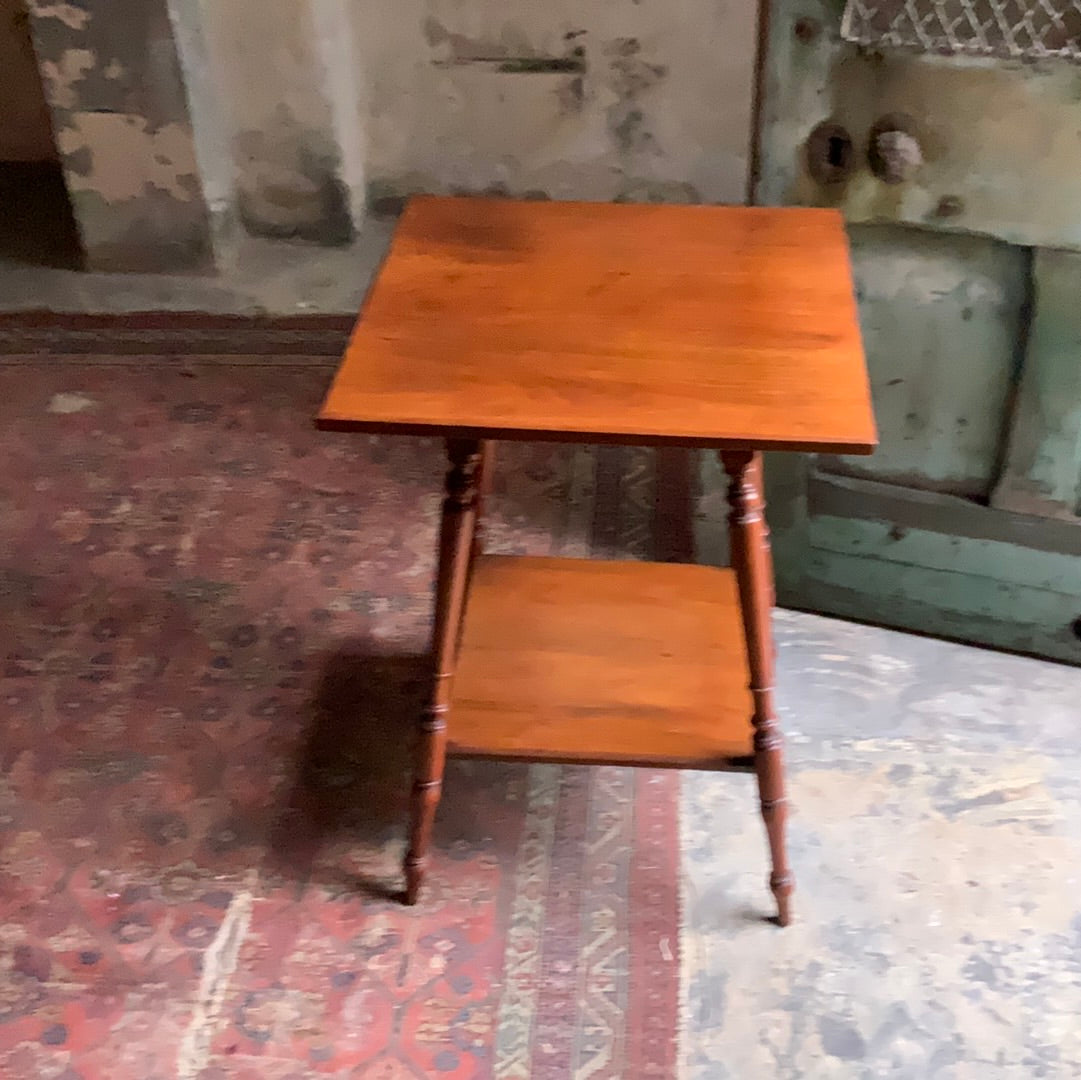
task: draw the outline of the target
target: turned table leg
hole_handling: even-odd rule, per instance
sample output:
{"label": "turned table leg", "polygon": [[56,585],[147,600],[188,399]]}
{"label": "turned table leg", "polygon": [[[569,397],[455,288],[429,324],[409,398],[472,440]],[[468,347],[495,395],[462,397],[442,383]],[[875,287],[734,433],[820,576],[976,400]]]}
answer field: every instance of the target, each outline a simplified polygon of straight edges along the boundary
{"label": "turned table leg", "polygon": [[405,903],[415,905],[424,876],[435,813],[440,798],[446,753],[446,721],[474,545],[483,444],[474,440],[447,439],[447,452],[451,467],[446,476],[446,491],[441,522],[431,655],[433,683],[429,703],[422,716],[417,736],[415,773],[411,796],[409,845],[404,864],[406,882]]}
{"label": "turned table leg", "polygon": [[[475,492],[474,501],[475,513],[465,587],[467,601],[477,558],[485,551],[487,534],[485,509],[492,489],[495,444],[494,440],[483,440],[478,444],[479,454],[474,475]],[[464,628],[464,618],[459,618],[456,639],[455,650],[459,649]]]}
{"label": "turned table leg", "polygon": [[496,443],[492,440],[484,440],[479,445],[480,456],[477,469],[476,520],[472,548],[472,558],[474,559],[482,552],[486,535],[485,508],[492,491],[495,450]]}
{"label": "turned table leg", "polygon": [[788,865],[785,836],[787,811],[781,731],[777,722],[773,696],[774,656],[771,628],[771,613],[774,597],[773,571],[764,509],[761,454],[749,451],[722,451],[721,459],[729,478],[728,500],[730,508],[731,556],[738,583],[750,671],[750,685],[753,701],[754,751],[762,815],[765,823],[772,861],[769,884],[778,904],[778,923],[787,926],[790,918],[790,898],[795,882]]}

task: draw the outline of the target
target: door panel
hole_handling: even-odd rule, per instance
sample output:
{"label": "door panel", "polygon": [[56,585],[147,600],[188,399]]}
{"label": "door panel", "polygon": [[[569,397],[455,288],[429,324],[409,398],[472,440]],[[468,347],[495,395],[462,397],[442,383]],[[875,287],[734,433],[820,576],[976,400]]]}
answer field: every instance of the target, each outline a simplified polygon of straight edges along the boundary
{"label": "door panel", "polygon": [[[772,0],[761,146],[763,160],[759,199],[766,204],[840,205],[851,222],[898,222],[951,231],[978,232],[1021,245],[1081,248],[1081,174],[1077,133],[1081,126],[1081,67],[1062,60],[1035,64],[860,48],[839,37],[843,0]],[[893,185],[880,182],[870,168],[867,151],[871,127],[881,118],[898,115],[910,118],[924,163],[908,183]],[[826,120],[846,130],[852,139],[851,171],[845,183],[821,184],[807,168],[807,142],[812,131]]]}
{"label": "door panel", "polygon": [[[770,511],[781,603],[1081,663],[1081,255],[1063,249],[1081,245],[1081,69],[1061,61],[1035,67],[861,49],[840,40],[841,0],[773,0],[765,84],[759,202],[838,206],[849,220],[855,280],[881,438],[881,449],[869,459],[777,455],[767,463]],[[917,142],[916,166],[902,175],[875,173],[869,153],[878,120],[887,114]]]}
{"label": "door panel", "polygon": [[1004,469],[992,501],[996,507],[1077,522],[1081,481],[1081,256],[1069,252],[1039,249],[1035,254],[1033,269],[1033,316]]}
{"label": "door panel", "polygon": [[872,456],[819,460],[823,470],[988,500],[997,473],[1017,359],[1017,344],[1027,296],[1027,254],[1024,250],[979,237],[952,237],[898,227],[854,227],[850,231],[854,272],[882,447]]}
{"label": "door panel", "polygon": [[1081,531],[1065,523],[997,510],[959,497],[822,473],[812,458],[776,454],[767,459],[767,483],[780,604],[1081,664]]}

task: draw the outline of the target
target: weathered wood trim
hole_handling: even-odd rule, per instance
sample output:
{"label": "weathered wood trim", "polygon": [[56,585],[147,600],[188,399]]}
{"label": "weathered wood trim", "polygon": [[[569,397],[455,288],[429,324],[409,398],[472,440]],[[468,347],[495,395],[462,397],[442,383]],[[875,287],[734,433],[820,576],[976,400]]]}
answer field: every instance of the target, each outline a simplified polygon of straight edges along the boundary
{"label": "weathered wood trim", "polygon": [[1081,338],[1081,257],[1074,253],[1046,249],[1035,252],[1032,265],[1033,311],[1007,449],[999,480],[991,499],[993,505],[1003,509],[1076,522],[1081,492]]}
{"label": "weathered wood trim", "polygon": [[871,481],[812,472],[808,480],[808,512],[811,517],[823,516],[888,522],[899,529],[918,529],[960,538],[993,541],[1041,551],[1081,556],[1081,522],[1060,521],[983,506],[962,498]]}

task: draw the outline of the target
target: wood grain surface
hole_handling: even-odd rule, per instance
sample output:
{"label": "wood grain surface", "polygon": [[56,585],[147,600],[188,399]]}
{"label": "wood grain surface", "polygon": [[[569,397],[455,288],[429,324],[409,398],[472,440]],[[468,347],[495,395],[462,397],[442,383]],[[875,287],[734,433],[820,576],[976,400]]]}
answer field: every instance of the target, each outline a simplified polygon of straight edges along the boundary
{"label": "wood grain surface", "polygon": [[538,202],[425,196],[410,201],[319,417],[325,427],[483,437],[764,448],[855,453],[871,452],[876,434],[852,287],[847,243],[840,215],[830,210]]}
{"label": "wood grain surface", "polygon": [[474,569],[461,648],[448,716],[448,753],[464,756],[725,769],[751,767],[753,710],[735,574],[729,570],[689,565],[483,556]]}

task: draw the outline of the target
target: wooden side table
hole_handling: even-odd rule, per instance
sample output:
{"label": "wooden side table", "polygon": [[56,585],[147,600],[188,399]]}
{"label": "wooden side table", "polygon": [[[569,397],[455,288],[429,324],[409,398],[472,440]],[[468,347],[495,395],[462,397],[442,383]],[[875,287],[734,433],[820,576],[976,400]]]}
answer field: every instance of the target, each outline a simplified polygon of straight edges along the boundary
{"label": "wooden side table", "polygon": [[[876,436],[841,217],[825,210],[622,205],[425,197],[410,201],[318,419],[327,428],[445,436],[450,461],[440,537],[433,640],[433,691],[419,728],[404,899],[417,902],[447,755],[757,771],[780,924],[787,925],[793,881],[785,853],[785,796],[781,739],[773,701],[772,570],[762,496],[761,450],[870,453]],[[732,567],[493,557],[483,554],[479,524],[495,439],[670,445],[718,450],[730,480]]]}

